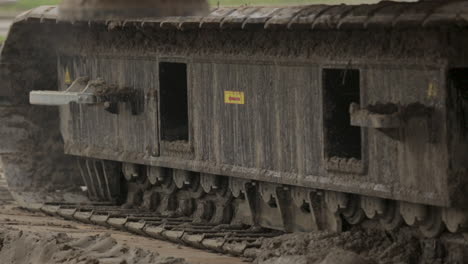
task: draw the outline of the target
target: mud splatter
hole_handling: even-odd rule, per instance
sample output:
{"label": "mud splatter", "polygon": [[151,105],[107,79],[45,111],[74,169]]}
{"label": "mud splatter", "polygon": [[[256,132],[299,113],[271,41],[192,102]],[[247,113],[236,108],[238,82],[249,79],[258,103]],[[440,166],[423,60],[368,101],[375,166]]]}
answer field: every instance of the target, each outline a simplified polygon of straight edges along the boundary
{"label": "mud splatter", "polygon": [[450,263],[449,260],[444,259],[444,253],[427,247],[428,244],[438,245],[438,241],[430,239],[420,239],[417,234],[408,228],[405,228],[397,232],[390,233],[376,229],[355,229],[339,234],[323,232],[295,234],[290,234],[270,239],[264,239],[262,247],[258,250],[246,253],[257,260],[253,263],[260,264],[284,264],[288,263],[321,264],[351,264],[355,263],[366,264],[392,264],[396,263],[403,264],[435,264]]}

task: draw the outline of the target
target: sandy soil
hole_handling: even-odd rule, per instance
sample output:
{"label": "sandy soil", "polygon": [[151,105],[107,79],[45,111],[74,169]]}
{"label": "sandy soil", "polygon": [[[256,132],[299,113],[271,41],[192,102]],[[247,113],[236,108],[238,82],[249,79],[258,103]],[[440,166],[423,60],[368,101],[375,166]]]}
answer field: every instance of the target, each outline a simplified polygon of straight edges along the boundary
{"label": "sandy soil", "polygon": [[80,239],[73,238],[64,233],[52,233],[46,234],[29,232],[5,230],[0,230],[0,239],[1,243],[0,258],[4,263],[17,264],[35,263],[40,264],[53,264],[57,263],[70,264],[74,263],[91,264],[97,263],[118,264],[184,264],[188,263],[182,259],[160,256],[156,253],[117,243],[110,234],[103,234],[84,237]]}
{"label": "sandy soil", "polygon": [[287,264],[291,263],[304,264],[444,264],[467,263],[466,260],[454,259],[453,254],[444,250],[439,239],[427,239],[421,238],[416,230],[405,227],[398,231],[386,232],[371,226],[364,229],[358,228],[338,234],[323,232],[285,235],[280,237],[264,240],[261,249],[249,253],[256,257],[255,264]]}
{"label": "sandy soil", "polygon": [[[88,264],[107,263],[143,263],[165,263],[169,264],[180,263],[205,264],[239,264],[245,262],[241,259],[217,254],[185,247],[167,242],[134,235],[127,233],[79,223],[54,218],[43,215],[26,212],[11,204],[0,205],[0,242],[3,241],[3,248],[0,252],[1,263],[16,264],[29,264],[32,257],[44,257],[45,262],[31,262],[35,263],[84,263]],[[19,258],[18,256],[25,247],[32,255]],[[54,262],[49,258],[54,258],[58,261],[64,260],[65,255],[71,259],[67,262]],[[141,262],[122,262],[128,258],[136,258]],[[6,259],[14,258],[18,257],[14,262],[2,262]],[[84,259],[91,262],[79,262]],[[84,245],[80,241],[87,241]],[[122,255],[122,251],[127,253]],[[121,262],[112,262],[117,260]],[[184,261],[178,259],[185,259]]]}

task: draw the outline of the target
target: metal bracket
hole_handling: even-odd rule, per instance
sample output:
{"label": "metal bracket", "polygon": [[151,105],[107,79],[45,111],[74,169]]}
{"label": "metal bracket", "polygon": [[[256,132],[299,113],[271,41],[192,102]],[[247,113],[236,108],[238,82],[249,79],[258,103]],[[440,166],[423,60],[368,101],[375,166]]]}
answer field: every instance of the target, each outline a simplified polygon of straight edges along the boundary
{"label": "metal bracket", "polygon": [[[419,103],[415,103],[407,105],[399,105],[391,103],[370,105],[365,108],[361,108],[357,103],[352,103],[350,106],[350,122],[352,126],[371,128],[377,129],[388,136],[394,139],[401,140],[401,134],[406,133],[408,125],[415,118],[421,119],[421,118],[427,121],[428,129],[433,134],[434,108]],[[434,135],[430,135],[429,142],[435,142]]]}
{"label": "metal bracket", "polygon": [[80,77],[73,82],[67,90],[63,91],[32,91],[29,96],[30,104],[35,105],[58,106],[68,105],[72,103],[87,105],[97,105],[102,104],[108,112],[115,114],[119,114],[119,103],[131,103],[132,114],[136,115],[143,112],[142,106],[143,102],[138,100],[137,92],[135,89],[118,87],[114,85],[108,85],[104,80],[100,79],[90,81],[88,77]]}
{"label": "metal bracket", "polygon": [[99,102],[98,97],[93,93],[89,83],[88,82],[88,78],[82,77],[75,80],[67,90],[63,91],[32,91],[29,96],[30,104],[35,105],[41,105],[56,106],[67,105],[71,103],[86,104],[95,104]]}
{"label": "metal bracket", "polygon": [[398,128],[401,126],[401,121],[400,117],[399,112],[395,112],[388,114],[375,113],[367,109],[360,109],[359,105],[353,102],[350,107],[351,125],[354,126],[373,128],[379,129]]}

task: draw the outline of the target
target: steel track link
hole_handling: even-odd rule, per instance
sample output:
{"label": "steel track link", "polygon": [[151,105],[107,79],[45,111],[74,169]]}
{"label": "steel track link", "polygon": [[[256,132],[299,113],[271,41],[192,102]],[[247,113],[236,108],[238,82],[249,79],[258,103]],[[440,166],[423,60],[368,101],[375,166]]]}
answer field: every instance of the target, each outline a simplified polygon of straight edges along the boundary
{"label": "steel track link", "polygon": [[285,234],[282,232],[258,227],[239,224],[220,225],[207,223],[201,223],[195,222],[193,218],[188,217],[168,216],[162,215],[154,212],[144,211],[137,209],[125,209],[110,204],[102,203],[82,205],[72,204],[66,204],[49,203],[45,204],[33,204],[22,208],[29,211],[44,213],[51,216],[58,217],[83,223],[96,225],[128,232],[139,235],[150,237],[155,239],[164,240],[188,246],[241,257],[248,257],[245,253],[247,249],[257,249],[261,247],[261,238],[269,238]]}

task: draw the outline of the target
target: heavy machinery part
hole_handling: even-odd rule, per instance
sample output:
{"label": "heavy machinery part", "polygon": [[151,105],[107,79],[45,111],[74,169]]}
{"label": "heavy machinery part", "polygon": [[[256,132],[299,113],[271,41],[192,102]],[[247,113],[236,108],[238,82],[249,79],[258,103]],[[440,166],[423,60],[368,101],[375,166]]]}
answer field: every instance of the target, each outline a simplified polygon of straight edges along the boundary
{"label": "heavy machinery part", "polygon": [[461,231],[465,231],[467,228],[468,219],[468,215],[463,210],[455,209],[445,209],[442,213],[443,220],[445,223],[448,230],[453,233],[457,233]]}
{"label": "heavy machinery part", "polygon": [[70,105],[71,103],[89,105],[101,105],[108,111],[115,114],[118,114],[118,105],[122,103],[131,103],[132,114],[139,114],[139,109],[138,104],[142,104],[138,100],[137,91],[131,88],[124,87],[120,87],[113,85],[108,85],[103,79],[91,80],[87,77],[79,77],[64,91],[45,91],[41,90],[37,91],[31,91],[29,95],[29,101],[31,105],[60,106]]}
{"label": "heavy machinery part", "polygon": [[200,177],[200,183],[202,187],[206,193],[209,193],[217,189],[219,189],[220,185],[219,180],[220,177],[216,175],[206,174],[201,174]]}
{"label": "heavy machinery part", "polygon": [[156,185],[158,183],[164,182],[164,180],[167,176],[167,170],[161,167],[152,166],[148,166],[147,169],[147,176],[149,181],[152,185]]}
{"label": "heavy machinery part", "polygon": [[420,231],[422,232],[425,237],[433,238],[438,236],[444,231],[445,227],[445,226],[442,219],[442,209],[438,208],[427,208],[428,212],[426,218],[419,226]]}
{"label": "heavy machinery part", "polygon": [[127,181],[132,181],[142,176],[140,170],[139,166],[137,164],[129,163],[125,163],[123,164],[122,165],[122,172],[124,176]]}
{"label": "heavy machinery part", "polygon": [[189,186],[192,184],[199,184],[194,180],[193,173],[183,170],[173,170],[173,176],[175,185],[180,189],[184,188],[185,186]]}
{"label": "heavy machinery part", "polygon": [[170,1],[162,0],[89,0],[85,1],[65,0],[61,4],[59,10],[59,17],[63,20],[99,20],[122,19],[129,19],[166,16],[176,16],[205,15],[209,10],[209,6],[206,0],[172,0]]}
{"label": "heavy machinery part", "polygon": [[[103,227],[116,229],[138,235],[171,242],[192,247],[245,258],[250,261],[255,256],[254,252],[260,249],[265,239],[277,237],[284,233],[277,231],[240,225],[221,225],[193,222],[193,218],[162,215],[151,211],[127,209],[101,204],[86,205],[70,204],[42,204],[40,205],[32,205],[23,209],[37,213],[44,213],[51,216],[64,218],[68,220],[97,225]],[[439,239],[429,239],[421,240],[422,247],[428,246],[433,254],[436,247],[438,251],[443,251],[438,254],[456,263],[466,263],[466,257],[463,253],[468,246],[466,242],[460,236],[452,235],[447,235]]]}
{"label": "heavy machinery part", "polygon": [[386,205],[385,207],[386,209],[382,215],[379,220],[381,224],[386,230],[391,231],[396,229],[403,225],[404,221],[404,220],[400,213],[400,206],[398,202],[392,201],[386,201]]}
{"label": "heavy machinery part", "polygon": [[[463,190],[465,181],[464,155],[440,154],[447,149],[446,129],[425,117],[412,122],[412,115],[401,118],[410,129],[401,130],[402,143],[376,129],[395,129],[392,125],[363,122],[352,140],[332,141],[333,133],[324,136],[324,128],[351,118],[347,101],[338,122],[326,122],[335,104],[346,97],[339,94],[327,101],[321,97],[351,78],[358,83],[363,80],[373,84],[365,87],[353,86],[353,94],[362,106],[379,100],[381,95],[388,95],[384,100],[402,100],[405,106],[421,105],[408,100],[420,100],[426,105],[440,107],[437,121],[443,124],[446,98],[436,95],[444,84],[447,61],[455,60],[442,51],[447,37],[439,31],[441,25],[450,32],[461,29],[455,11],[465,15],[467,8],[459,1],[445,3],[382,3],[375,5],[349,6],[268,7],[220,8],[205,16],[175,17],[157,17],[119,21],[78,21],[71,23],[58,20],[55,7],[37,9],[25,14],[15,23],[2,51],[2,77],[7,80],[1,95],[10,108],[22,106],[30,116],[25,119],[41,128],[31,137],[20,138],[43,144],[29,161],[34,164],[21,179],[26,183],[33,182],[45,182],[55,172],[31,173],[42,166],[55,171],[65,153],[95,159],[112,160],[138,167],[155,165],[171,171],[161,181],[150,172],[151,179],[129,177],[120,195],[127,196],[126,209],[157,207],[158,213],[180,216],[196,215],[204,221],[229,222],[229,206],[233,207],[233,219],[242,223],[289,231],[308,230],[315,228],[341,231],[343,218],[355,225],[366,217],[379,219],[391,228],[398,226],[402,218],[431,235],[440,227],[440,214],[431,214],[421,208],[449,209],[462,206],[467,197],[450,192]],[[110,115],[95,105],[70,103],[60,109],[60,121],[56,110],[28,104],[26,96],[33,90],[52,90],[67,91],[69,77],[89,76],[95,80],[102,74],[108,82],[140,90],[146,109],[141,116],[132,116],[126,106],[118,115]],[[105,177],[81,177],[75,162],[70,166],[64,161],[62,165],[73,173],[57,173],[72,184],[86,184],[100,202],[111,202],[102,188]],[[200,173],[230,177],[230,195],[212,193],[213,181],[191,176]],[[31,148],[18,151],[5,145],[2,161],[16,166],[21,161],[16,154],[27,155]],[[465,213],[454,221],[443,220],[453,231],[465,227]],[[396,206],[382,206],[364,201],[362,196],[379,198]],[[441,41],[424,43],[425,50],[414,48],[427,35]],[[379,45],[406,38],[412,40],[398,45]],[[41,162],[48,153],[58,153],[52,162]],[[351,39],[369,48],[366,52],[350,43]],[[49,142],[60,143],[59,151],[50,151]],[[177,106],[174,118],[164,104]],[[452,173],[449,160],[457,160],[459,164]],[[397,90],[388,89],[390,81],[398,81]],[[320,84],[321,75],[334,77],[326,80],[323,88]],[[174,128],[169,121],[182,120],[183,124]],[[167,93],[177,91],[175,104]],[[10,181],[15,181],[15,172],[8,171]],[[228,89],[246,88],[241,92],[224,91]],[[21,129],[31,125],[20,119]],[[89,161],[86,171],[91,174],[93,167]],[[44,120],[53,122],[53,127],[42,124]],[[467,34],[453,34],[454,40]],[[336,128],[334,134],[347,135]],[[59,138],[61,128],[65,146]],[[374,119],[373,111],[364,112]],[[324,104],[328,109],[313,108]],[[42,117],[48,110],[52,115]],[[376,151],[381,147],[390,151]],[[336,44],[330,48],[330,39]]]}
{"label": "heavy machinery part", "polygon": [[93,91],[89,91],[89,87],[87,84],[88,78],[79,78],[74,81],[66,91],[34,91],[30,92],[29,101],[31,105],[59,105],[67,105],[71,103],[86,104],[94,104],[99,102],[96,96]]}
{"label": "heavy machinery part", "polygon": [[360,197],[352,196],[349,200],[349,202],[346,208],[341,211],[341,214],[343,217],[348,223],[352,225],[356,225],[360,223],[364,220],[366,219],[366,215],[363,209],[361,208]]}
{"label": "heavy machinery part", "polygon": [[386,211],[385,202],[383,199],[371,197],[362,197],[361,200],[361,205],[366,215],[369,219],[373,219],[379,216],[380,216]]}
{"label": "heavy machinery part", "polygon": [[[428,187],[423,190],[413,191],[405,184],[393,186],[393,181],[383,181],[373,174],[371,175],[367,169],[366,159],[360,160],[356,158],[352,159],[336,157],[327,157],[324,161],[325,165],[326,174],[322,175],[320,169],[309,164],[320,164],[318,160],[313,163],[296,162],[290,164],[298,164],[303,167],[310,166],[309,172],[313,174],[312,181],[304,180],[308,178],[298,174],[302,170],[287,172],[263,170],[260,168],[246,169],[240,160],[238,163],[242,168],[233,169],[233,170],[223,168],[220,164],[212,161],[196,160],[191,160],[185,157],[193,157],[194,145],[201,146],[200,137],[189,138],[189,144],[182,144],[170,143],[163,141],[158,143],[158,131],[150,131],[159,128],[155,125],[159,122],[154,116],[157,116],[157,92],[153,91],[144,91],[144,97],[147,102],[154,103],[148,105],[147,113],[149,114],[151,110],[155,111],[152,117],[148,115],[148,119],[135,122],[137,119],[131,119],[127,122],[122,122],[122,124],[129,124],[129,130],[133,129],[140,131],[149,131],[142,137],[149,137],[139,140],[134,139],[127,141],[132,143],[121,146],[109,144],[103,146],[99,146],[101,142],[107,139],[113,139],[109,132],[102,140],[97,140],[96,144],[92,144],[88,142],[88,138],[95,138],[95,135],[86,135],[91,130],[79,129],[84,135],[82,140],[86,141],[82,144],[71,140],[66,153],[77,155],[86,155],[108,159],[141,162],[149,165],[153,165],[171,167],[178,167],[173,164],[169,158],[158,158],[158,154],[184,156],[179,166],[191,170],[227,176],[239,176],[245,178],[254,178],[270,182],[279,181],[283,184],[293,184],[299,186],[307,186],[311,188],[325,189],[329,189],[337,191],[349,190],[353,192],[369,196],[389,197],[399,200],[405,200],[419,203],[430,204],[436,206],[448,206],[451,198],[441,196],[450,196],[451,192],[447,191],[448,187],[439,192],[431,182],[433,181],[428,181]],[[220,8],[205,17],[177,17],[176,21],[171,18],[157,18],[134,20],[129,20],[121,27],[103,30],[104,23],[92,23],[91,31],[98,31],[96,32],[89,32],[89,28],[80,23],[75,23],[73,27],[67,23],[54,24],[57,20],[55,15],[56,9],[52,8],[40,11],[36,10],[28,14],[22,21],[14,25],[25,30],[33,25],[42,28],[46,31],[52,27],[56,27],[66,31],[71,28],[76,31],[76,34],[69,34],[74,36],[84,34],[91,39],[95,33],[99,35],[105,34],[106,38],[101,39],[100,43],[81,42],[79,43],[90,47],[83,47],[84,51],[88,48],[96,52],[114,50],[114,48],[119,51],[125,49],[134,53],[128,58],[136,58],[139,49],[135,47],[144,42],[138,41],[123,41],[131,39],[125,36],[129,32],[135,32],[135,37],[137,36],[149,42],[160,40],[164,38],[149,38],[153,34],[158,35],[173,34],[178,36],[185,41],[173,43],[169,41],[164,41],[144,46],[149,49],[154,49],[151,54],[164,54],[164,51],[172,51],[180,55],[187,54],[194,56],[193,61],[196,61],[197,56],[204,58],[210,53],[210,49],[196,49],[188,51],[191,47],[182,45],[187,40],[192,37],[197,40],[213,37],[213,41],[209,42],[216,46],[219,42],[215,38],[222,37],[228,37],[231,32],[223,31],[213,34],[203,35],[205,28],[208,32],[214,28],[225,27],[230,30],[234,28],[247,30],[245,31],[239,31],[239,37],[247,37],[250,31],[247,31],[250,25],[254,29],[263,28],[258,34],[264,34],[266,39],[277,34],[274,30],[269,31],[269,27],[290,28],[300,28],[312,26],[323,29],[338,29],[335,23],[322,23],[320,17],[331,12],[329,9],[322,10],[323,6],[314,6],[310,7],[279,8],[281,9],[267,8],[260,9],[249,7],[244,8],[238,12],[230,8]],[[102,58],[94,55],[78,57],[73,55],[67,56],[74,53],[69,50],[63,50],[61,57],[60,74],[65,76],[67,63],[69,72],[73,70],[81,73],[86,70],[94,70],[104,71],[113,67],[112,62],[120,67],[125,69],[124,72],[130,72],[130,68],[142,65],[145,61],[145,66],[157,68],[157,63],[152,59],[147,61],[138,59],[136,64],[134,59],[125,61],[127,57],[111,58]],[[432,24],[428,22],[436,18],[444,17],[444,24],[453,25],[456,21],[444,16],[445,13],[456,8],[464,10],[459,2],[452,2],[442,5],[444,9],[430,8],[424,4],[392,3],[388,5],[362,6],[353,7],[353,10],[359,10],[369,15],[372,21],[378,21],[372,28],[378,31],[390,24],[383,23],[381,17],[389,18],[379,11],[392,7],[398,9],[408,6],[420,11],[428,16],[424,28],[430,29],[434,28],[439,24],[435,22]],[[360,28],[365,26],[365,21],[371,20],[362,20],[364,16],[359,13],[349,12],[344,12],[352,7],[339,6],[332,9],[337,12],[343,12],[344,17],[339,21],[335,21],[340,26],[338,32],[332,31],[343,37],[356,27]],[[398,31],[400,23],[416,31],[423,26],[423,22],[413,17],[402,16],[398,16],[398,23],[390,23],[396,35],[401,33]],[[287,48],[284,51],[271,49],[271,53],[263,55],[253,49],[262,58],[281,58],[286,61],[287,56],[281,57],[282,52],[289,52]],[[280,67],[276,70],[284,71],[284,76],[288,76],[290,72],[289,67],[283,66],[270,66],[270,70],[265,69],[267,74],[271,74],[273,68]],[[246,50],[239,46],[232,46],[233,50],[226,50],[226,53],[242,53]],[[106,72],[108,81],[117,82],[118,78],[109,77],[115,70],[110,70]],[[145,146],[141,146],[144,142],[149,142],[152,148],[151,153],[151,158],[146,152],[148,151]],[[368,155],[364,152],[376,149],[366,146],[364,143],[360,145],[362,149],[361,153]],[[375,160],[373,155],[369,162],[374,162],[378,170],[382,170],[382,164]],[[313,23],[305,18],[310,14],[314,14],[319,16]],[[290,35],[291,39],[295,39],[295,41],[309,41],[306,34],[301,34],[304,38],[297,39]],[[312,149],[301,148],[296,150],[304,151],[299,157],[305,157],[306,152],[312,152]],[[279,162],[284,162],[281,158],[280,153],[272,153],[275,157]],[[234,19],[243,14],[242,25],[236,24],[238,20]],[[296,30],[286,31],[281,30],[282,34],[295,34]],[[145,80],[146,84],[140,84],[141,87],[148,87],[146,83],[155,83],[143,78],[136,78]],[[53,42],[54,45],[58,45],[70,39],[64,38],[60,41]],[[94,64],[92,63],[101,65],[96,68],[91,67],[87,68],[83,65]],[[8,39],[4,50],[13,49],[13,45],[9,45]],[[109,150],[108,145],[119,147],[118,151]],[[188,31],[178,31],[186,26],[195,29]],[[247,45],[248,41],[238,41],[235,45]],[[351,174],[350,177],[339,177],[344,170],[346,174]],[[40,19],[44,24],[34,24],[34,19]],[[297,144],[285,144],[284,148],[291,148]],[[144,124],[152,124],[145,129],[138,129]],[[300,66],[304,71],[315,70],[315,69]],[[427,132],[427,128],[435,124],[431,123],[421,129]],[[203,125],[192,131],[206,130]],[[437,176],[434,172],[430,172],[428,177],[433,178]],[[408,168],[394,161],[395,166],[401,166],[401,169]],[[308,56],[298,49],[298,56]],[[266,19],[260,21],[253,19],[260,16]],[[329,55],[326,50],[320,56],[326,57]],[[351,177],[353,174],[360,174],[365,177]],[[392,140],[384,141],[390,145],[395,144]],[[373,184],[381,184],[378,188],[372,188]],[[146,149],[135,150],[135,145]],[[420,162],[422,161],[414,156],[414,162]],[[429,74],[435,74],[438,72],[437,68]],[[146,73],[151,71],[139,70],[135,72],[141,72]],[[125,151],[125,147],[132,148],[132,151]],[[46,39],[42,39],[36,43],[46,42]],[[125,76],[120,76],[127,81],[131,81]],[[398,191],[391,192],[392,188],[398,188]],[[141,74],[148,78],[153,77],[146,74]],[[73,112],[75,115],[79,108],[75,108]],[[431,157],[435,159],[436,155],[431,153]],[[11,53],[16,54],[20,53],[13,50]],[[350,52],[344,56],[353,56]],[[220,119],[211,119],[221,123]],[[88,120],[83,120],[84,124],[88,124]],[[287,177],[282,177],[288,173],[292,173]],[[101,48],[93,49],[92,46],[97,46]],[[424,144],[427,142],[417,142],[417,144]],[[218,152],[226,152],[225,148]],[[118,128],[111,127],[115,132]],[[318,131],[314,136],[321,135]],[[165,150],[159,151],[158,146]],[[83,66],[87,69],[77,69]],[[385,140],[378,135],[379,140]],[[300,114],[299,108],[295,113]],[[340,16],[326,16],[335,18]],[[269,164],[274,168],[276,164]],[[144,123],[142,124],[130,124],[131,123]],[[321,38],[313,38],[318,41]],[[223,60],[222,55],[218,59]],[[268,100],[276,100],[274,97]],[[420,120],[424,123],[428,120]],[[419,195],[422,191],[425,195]],[[203,43],[196,42],[202,46]],[[316,124],[318,128],[322,125]],[[102,41],[107,38],[109,41]],[[375,155],[372,152],[367,154]],[[376,9],[376,13],[371,11]],[[13,43],[14,39],[9,39]],[[315,98],[311,96],[311,101]],[[201,151],[199,147],[196,151]],[[228,155],[228,153],[223,153],[223,155]],[[448,179],[444,176],[444,181]],[[337,178],[332,180],[327,178]],[[363,182],[372,184],[362,184]],[[221,46],[218,49],[223,50]],[[342,51],[347,49],[343,47]],[[208,130],[203,133],[209,133]],[[343,186],[341,189],[337,186]],[[435,87],[430,85],[428,84],[429,87]],[[139,136],[137,133],[132,134]],[[323,49],[315,49],[318,51]],[[278,176],[274,176],[277,172]],[[209,96],[206,98],[213,98]],[[362,76],[367,78],[371,77]],[[232,14],[232,20],[230,14]]]}
{"label": "heavy machinery part", "polygon": [[256,249],[260,247],[262,239],[275,237],[283,234],[282,232],[243,225],[226,225],[212,224],[205,222],[200,223],[194,222],[194,218],[162,215],[151,211],[124,209],[119,207],[102,205],[97,204],[91,205],[61,204],[44,204],[42,205],[25,207],[25,209],[35,212],[41,212],[53,216],[63,217],[69,220],[73,220],[89,224],[94,224],[110,228],[116,228],[120,230],[129,232],[158,239],[168,240],[172,242],[202,249],[211,250],[221,253],[237,256],[245,256],[247,249]]}
{"label": "heavy machinery part", "polygon": [[120,182],[118,177],[115,177],[116,172],[118,174],[121,168],[115,163],[107,161],[91,159],[78,159],[77,162],[79,168],[80,174],[87,189],[88,197],[93,201],[97,201],[118,202],[120,195]]}
{"label": "heavy machinery part", "polygon": [[419,226],[420,223],[424,222],[424,221],[428,216],[428,209],[426,206],[418,204],[414,204],[404,202],[400,204],[400,212],[403,218],[408,225],[413,226]]}
{"label": "heavy machinery part", "polygon": [[231,177],[229,179],[229,187],[233,195],[233,196],[237,198],[246,193],[247,189],[247,185],[251,184],[250,181]]}

